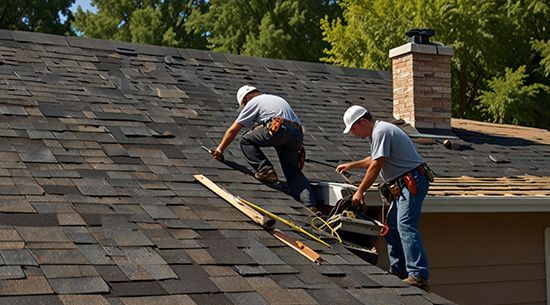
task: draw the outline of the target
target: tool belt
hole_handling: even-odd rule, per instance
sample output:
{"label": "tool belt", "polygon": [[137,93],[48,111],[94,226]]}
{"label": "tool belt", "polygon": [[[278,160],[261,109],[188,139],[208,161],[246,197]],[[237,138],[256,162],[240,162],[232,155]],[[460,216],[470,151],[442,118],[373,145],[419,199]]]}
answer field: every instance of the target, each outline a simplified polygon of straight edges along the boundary
{"label": "tool belt", "polygon": [[269,120],[264,123],[264,124],[269,130],[272,134],[275,134],[280,128],[283,125],[299,129],[301,129],[301,125],[298,123],[290,120],[284,119],[280,116],[276,116]]}
{"label": "tool belt", "polygon": [[392,204],[393,200],[399,197],[401,193],[401,189],[396,184],[392,185],[391,185],[387,183],[380,183],[378,187],[380,193],[382,197],[386,200],[387,200],[387,204]]}
{"label": "tool belt", "polygon": [[424,163],[409,171],[395,179],[387,183],[381,183],[378,188],[381,194],[387,201],[391,203],[395,199],[399,197],[402,193],[403,188],[407,188],[412,195],[416,195],[417,191],[416,187],[416,183],[413,176],[413,172],[417,170],[420,176],[426,176],[429,182],[433,182],[434,180],[432,171],[426,163]]}

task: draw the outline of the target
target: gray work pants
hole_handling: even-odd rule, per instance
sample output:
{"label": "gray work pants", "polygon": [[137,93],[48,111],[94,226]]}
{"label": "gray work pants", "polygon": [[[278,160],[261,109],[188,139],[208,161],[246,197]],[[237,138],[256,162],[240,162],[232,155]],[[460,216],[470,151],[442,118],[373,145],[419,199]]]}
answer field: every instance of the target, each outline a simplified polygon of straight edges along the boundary
{"label": "gray work pants", "polygon": [[301,129],[283,123],[280,128],[275,134],[271,135],[267,127],[260,125],[244,134],[240,140],[240,145],[243,153],[252,167],[257,171],[261,169],[265,166],[273,166],[259,147],[273,147],[276,149],[288,186],[291,195],[296,200],[301,202],[306,206],[315,206],[315,201],[311,186],[308,180],[302,172],[298,165],[299,157],[299,150],[303,144],[303,133]]}

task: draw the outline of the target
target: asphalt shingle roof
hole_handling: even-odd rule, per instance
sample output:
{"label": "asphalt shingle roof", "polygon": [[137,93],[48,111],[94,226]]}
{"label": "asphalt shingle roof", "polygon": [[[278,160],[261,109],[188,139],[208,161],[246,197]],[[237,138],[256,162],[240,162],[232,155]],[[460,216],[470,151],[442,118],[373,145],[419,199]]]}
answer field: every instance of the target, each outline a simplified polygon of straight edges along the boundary
{"label": "asphalt shingle roof", "polygon": [[[342,134],[341,115],[350,104],[364,104],[379,118],[391,120],[392,97],[390,73],[292,61],[265,59],[208,52],[22,32],[0,31],[0,297],[3,304],[125,304],[448,304],[453,303],[434,294],[409,287],[337,245],[332,250],[308,240],[303,242],[321,253],[326,262],[319,267],[284,245],[207,189],[193,181],[193,174],[201,173],[232,192],[299,223],[305,223],[303,207],[278,188],[260,184],[253,178],[236,142],[227,151],[225,165],[212,158],[199,147],[215,145],[236,116],[235,89],[246,83],[254,84],[263,91],[281,95],[291,103],[304,124],[309,158],[335,163],[363,156],[368,152],[368,143]],[[448,151],[441,145],[418,145],[421,152],[441,176],[500,177],[509,172],[548,177],[548,146],[530,143],[477,143],[469,138],[473,133],[462,129],[457,133],[473,146],[473,151]],[[340,181],[340,177],[324,165],[309,163],[305,172],[313,181]],[[479,160],[492,151],[520,160],[501,167]],[[275,151],[267,149],[267,156],[276,158]],[[282,227],[288,235],[304,239]]]}

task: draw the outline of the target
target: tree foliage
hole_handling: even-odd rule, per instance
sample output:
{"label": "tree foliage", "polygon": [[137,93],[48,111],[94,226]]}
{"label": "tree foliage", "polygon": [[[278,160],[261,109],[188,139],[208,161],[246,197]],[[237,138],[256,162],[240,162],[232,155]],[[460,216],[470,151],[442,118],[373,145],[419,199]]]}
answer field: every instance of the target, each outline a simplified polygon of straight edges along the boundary
{"label": "tree foliage", "polygon": [[541,40],[537,40],[533,42],[533,49],[537,51],[541,54],[541,58],[542,57],[540,61],[542,73],[545,77],[550,77],[550,40],[545,41]]}
{"label": "tree foliage", "polygon": [[[541,66],[548,62],[547,49],[540,43],[535,45],[542,54],[542,60],[533,55],[532,45],[534,41],[546,41],[550,36],[550,3],[546,0],[488,0],[484,1],[470,0],[420,0],[416,1],[400,0],[389,1],[379,0],[342,0],[343,19],[333,19],[325,18],[322,24],[324,39],[332,45],[325,52],[324,61],[347,66],[389,70],[392,66],[388,54],[389,50],[406,42],[406,38],[403,34],[410,28],[434,28],[438,34],[431,40],[452,46],[455,52],[452,65],[453,81],[453,116],[477,119],[482,119],[478,106],[480,102],[478,98],[487,87],[490,80],[494,77],[502,81],[507,67],[515,70],[525,64],[525,85],[540,83],[550,85],[549,79],[537,74]],[[542,121],[524,120],[530,124],[548,128]],[[535,99],[543,98],[544,94],[538,94]]]}
{"label": "tree foliage", "polygon": [[[2,0],[0,3],[0,28],[4,29],[13,30],[40,32],[65,35],[70,33],[70,23],[72,19],[72,14],[69,9],[75,0],[51,0],[47,1],[41,0]],[[60,13],[68,18],[64,21],[61,20]]]}
{"label": "tree foliage", "polygon": [[136,43],[163,45],[177,47],[206,48],[206,39],[203,33],[191,33],[187,31],[185,25],[192,11],[202,12],[208,8],[208,0],[119,0],[115,1],[109,0],[92,0],[92,4],[97,8],[97,12],[84,11],[79,7],[75,15],[74,28],[84,36],[104,39],[125,41]]}
{"label": "tree foliage", "polygon": [[520,66],[516,71],[506,67],[504,76],[495,77],[488,82],[489,90],[483,92],[478,98],[480,102],[479,108],[484,116],[490,121],[498,123],[508,123],[532,126],[538,121],[545,121],[548,125],[550,118],[550,104],[547,93],[544,99],[538,99],[539,95],[550,92],[550,87],[538,83],[527,85],[525,83],[527,76],[525,66]]}
{"label": "tree foliage", "polygon": [[336,17],[341,8],[332,0],[249,0],[194,0],[190,1],[180,0],[92,0],[92,4],[97,8],[97,13],[85,12],[79,8],[75,15],[74,29],[85,36],[104,39],[110,39],[141,43],[204,49],[208,48],[216,51],[275,58],[315,61],[319,60],[328,44],[322,40],[322,32],[320,28],[320,20],[326,16]]}
{"label": "tree foliage", "polygon": [[[344,12],[342,18],[332,19],[326,16],[322,22],[322,27],[324,35],[324,39],[330,43],[331,47],[324,52],[328,55],[322,60],[345,66],[360,67],[381,70],[391,70],[391,63],[388,59],[388,50],[406,42],[405,31],[415,25],[423,26],[414,14],[406,14],[402,12],[414,12],[415,1],[355,0],[341,1]],[[420,0],[419,5],[423,3],[429,5],[429,1]]]}
{"label": "tree foliage", "polygon": [[334,18],[341,12],[335,1],[325,0],[227,0],[209,0],[210,8],[205,12],[194,11],[189,20],[187,27],[197,33],[207,33],[208,47],[216,51],[274,58],[314,61],[318,61],[323,53],[323,49],[329,45],[322,40],[322,32],[320,26],[320,20],[326,16]]}

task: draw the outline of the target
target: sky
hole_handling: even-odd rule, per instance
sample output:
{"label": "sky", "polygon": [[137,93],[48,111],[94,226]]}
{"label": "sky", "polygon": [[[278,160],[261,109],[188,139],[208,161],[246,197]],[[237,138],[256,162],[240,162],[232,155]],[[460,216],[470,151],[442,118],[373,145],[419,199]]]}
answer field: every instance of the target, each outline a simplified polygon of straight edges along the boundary
{"label": "sky", "polygon": [[[85,11],[89,10],[90,11],[95,12],[98,10],[90,4],[92,0],[76,0],[70,8],[70,9],[73,13],[76,12],[76,11],[79,6]],[[59,15],[61,22],[65,22],[66,18],[66,16],[60,13]]]}
{"label": "sky", "polygon": [[81,6],[84,11],[89,10],[93,12],[97,11],[96,10],[96,8],[91,6],[91,0],[76,0],[74,4],[70,7],[71,12],[75,12],[78,6]]}

